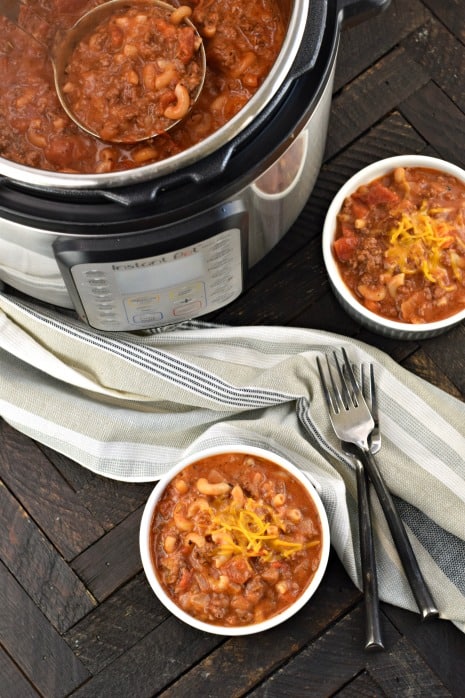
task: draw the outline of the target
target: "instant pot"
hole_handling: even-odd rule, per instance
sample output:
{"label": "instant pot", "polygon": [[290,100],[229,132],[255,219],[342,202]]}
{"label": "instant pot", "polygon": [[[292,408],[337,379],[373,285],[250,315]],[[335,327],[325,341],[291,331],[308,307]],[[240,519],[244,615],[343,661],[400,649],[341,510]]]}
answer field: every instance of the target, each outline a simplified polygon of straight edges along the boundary
{"label": "instant pot", "polygon": [[308,199],[322,163],[331,103],[334,70],[341,26],[361,21],[389,5],[389,0],[293,0],[286,39],[271,72],[249,103],[225,126],[195,146],[163,161],[126,171],[94,175],[73,175],[34,169],[0,158],[0,280],[30,297],[63,308],[73,309],[93,328],[112,331],[133,331],[159,328],[213,312],[234,300],[247,285],[247,271],[279,241],[300,213]]}

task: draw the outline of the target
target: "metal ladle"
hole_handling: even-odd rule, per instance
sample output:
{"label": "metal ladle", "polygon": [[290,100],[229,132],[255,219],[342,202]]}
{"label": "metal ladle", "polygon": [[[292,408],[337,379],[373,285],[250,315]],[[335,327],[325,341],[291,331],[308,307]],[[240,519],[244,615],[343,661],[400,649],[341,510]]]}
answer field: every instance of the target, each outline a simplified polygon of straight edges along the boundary
{"label": "metal ladle", "polygon": [[[73,112],[63,88],[66,81],[66,70],[73,52],[81,40],[88,34],[95,30],[100,23],[115,13],[121,8],[130,8],[138,5],[159,7],[169,17],[177,8],[161,0],[110,0],[89,10],[68,30],[64,33],[56,43],[50,55],[53,67],[55,87],[57,95],[63,108],[69,117],[80,129],[97,138],[102,139],[101,135],[86,123]],[[183,17],[181,24],[186,24],[192,28],[198,38],[199,46],[196,56],[200,66],[199,83],[196,88],[190,95],[190,104],[189,111],[197,100],[203,87],[206,69],[206,58],[203,42],[196,28],[188,17]],[[165,127],[132,138],[129,134],[125,137],[105,138],[105,140],[117,142],[134,143],[152,138],[170,129],[182,120],[184,114],[181,118],[169,120]],[[17,23],[20,8],[23,0],[0,0],[0,12],[14,23]],[[41,41],[31,35],[34,40],[44,45]]]}

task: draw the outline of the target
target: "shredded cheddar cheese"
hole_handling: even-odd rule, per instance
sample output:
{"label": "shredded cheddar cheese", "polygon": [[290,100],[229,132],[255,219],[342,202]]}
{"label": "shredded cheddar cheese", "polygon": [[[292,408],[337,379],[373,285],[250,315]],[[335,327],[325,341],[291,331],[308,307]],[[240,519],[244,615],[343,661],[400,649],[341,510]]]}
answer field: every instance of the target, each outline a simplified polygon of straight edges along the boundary
{"label": "shredded cheddar cheese", "polygon": [[302,543],[284,538],[286,525],[277,513],[271,506],[257,502],[252,498],[248,498],[242,507],[231,501],[222,509],[212,516],[213,527],[210,533],[221,540],[215,552],[220,555],[239,555],[246,558],[259,557],[267,562],[279,556],[286,558],[304,549],[318,545],[319,540]]}
{"label": "shredded cheddar cheese", "polygon": [[444,220],[433,217],[444,212],[438,208],[428,210],[426,203],[423,203],[419,210],[409,213],[404,212],[389,233],[389,246],[385,253],[385,258],[390,267],[406,274],[414,274],[420,271],[427,280],[448,289],[448,276],[445,268],[441,263],[443,251],[449,247],[457,238],[452,225]]}

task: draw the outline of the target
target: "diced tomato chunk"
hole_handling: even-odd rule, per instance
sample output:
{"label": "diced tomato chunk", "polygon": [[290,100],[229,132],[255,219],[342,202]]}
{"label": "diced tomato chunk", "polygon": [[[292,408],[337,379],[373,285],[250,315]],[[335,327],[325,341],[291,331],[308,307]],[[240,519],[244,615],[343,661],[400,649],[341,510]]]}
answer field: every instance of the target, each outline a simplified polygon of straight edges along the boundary
{"label": "diced tomato chunk", "polygon": [[364,219],[368,214],[369,210],[368,206],[363,203],[358,199],[353,197],[352,200],[352,214],[355,219]]}
{"label": "diced tomato chunk", "polygon": [[354,237],[355,231],[353,224],[342,222],[340,225],[340,229],[343,236],[346,237],[350,237],[348,238]]}
{"label": "diced tomato chunk", "polygon": [[368,206],[382,204],[389,204],[393,205],[399,201],[399,195],[394,191],[390,189],[378,181],[376,181],[370,185],[365,200]]}
{"label": "diced tomato chunk", "polygon": [[183,568],[180,575],[176,588],[176,590],[180,592],[185,590],[189,587],[193,573],[186,568]]}
{"label": "diced tomato chunk", "polygon": [[334,251],[337,257],[340,261],[345,262],[349,261],[352,257],[358,245],[358,239],[354,236],[350,237],[340,237],[334,241]]}
{"label": "diced tomato chunk", "polygon": [[225,574],[232,582],[239,584],[244,584],[252,575],[252,570],[247,560],[243,557],[235,556],[221,566],[221,572]]}

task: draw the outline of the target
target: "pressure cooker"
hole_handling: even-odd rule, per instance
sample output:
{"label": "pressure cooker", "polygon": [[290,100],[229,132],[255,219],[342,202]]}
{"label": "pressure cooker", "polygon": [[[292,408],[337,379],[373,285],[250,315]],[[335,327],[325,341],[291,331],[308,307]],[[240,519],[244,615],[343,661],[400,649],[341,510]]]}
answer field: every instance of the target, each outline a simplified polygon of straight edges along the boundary
{"label": "pressure cooker", "polygon": [[66,309],[72,309],[93,328],[108,331],[136,331],[160,328],[210,313],[232,302],[247,285],[247,273],[286,233],[306,204],[320,169],[324,152],[341,27],[361,21],[388,6],[390,0],[292,0],[285,42],[271,71],[254,96],[227,124],[198,144],[160,162],[118,172],[79,175],[41,170],[0,158],[0,281],[27,296]]}

